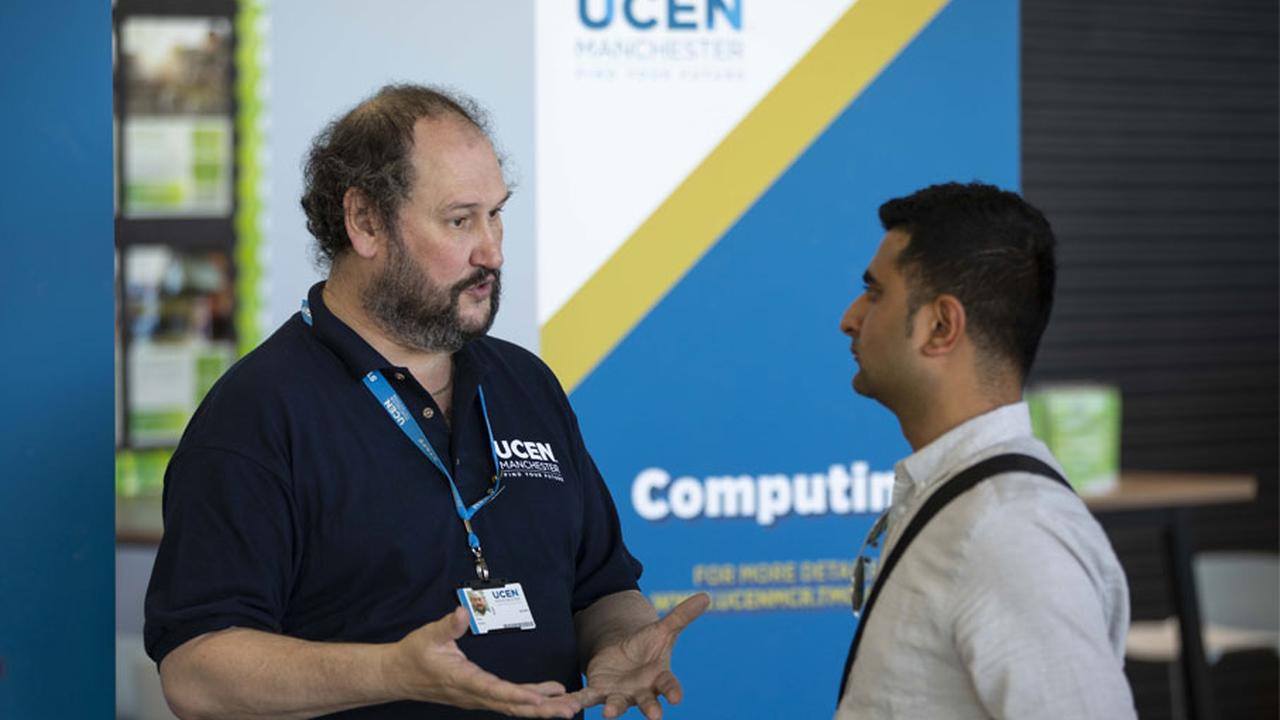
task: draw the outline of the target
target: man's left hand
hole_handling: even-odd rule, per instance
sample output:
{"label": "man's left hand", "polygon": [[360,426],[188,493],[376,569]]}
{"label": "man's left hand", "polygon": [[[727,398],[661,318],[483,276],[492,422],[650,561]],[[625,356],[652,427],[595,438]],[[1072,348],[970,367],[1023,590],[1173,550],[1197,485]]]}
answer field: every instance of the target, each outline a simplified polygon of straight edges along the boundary
{"label": "man's left hand", "polygon": [[661,619],[642,627],[619,641],[603,647],[588,663],[586,672],[587,686],[580,693],[584,706],[604,703],[604,718],[619,718],[630,706],[637,706],[649,720],[660,720],[663,712],[657,697],[663,697],[670,704],[679,704],[683,695],[682,687],[670,668],[672,650],[679,634],[705,611],[710,603],[710,597],[704,592],[685,599]]}

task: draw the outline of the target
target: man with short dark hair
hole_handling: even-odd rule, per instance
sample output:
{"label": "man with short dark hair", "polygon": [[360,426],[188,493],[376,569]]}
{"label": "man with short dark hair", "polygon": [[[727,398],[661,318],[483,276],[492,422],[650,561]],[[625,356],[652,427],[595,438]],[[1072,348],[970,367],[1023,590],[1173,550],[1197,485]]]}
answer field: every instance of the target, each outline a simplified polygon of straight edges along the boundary
{"label": "man with short dark hair", "polygon": [[[607,718],[636,705],[651,720],[662,716],[659,696],[678,703],[683,691],[668,666],[676,635],[708,605],[705,594],[687,600],[661,621],[636,586],[641,569],[623,544],[616,509],[585,446],[567,399],[551,371],[529,352],[486,335],[498,306],[503,233],[501,212],[511,194],[481,115],[472,103],[428,87],[388,86],[327,127],[314,143],[306,167],[304,211],[330,274],[310,291],[301,311],[218,381],[193,417],[165,475],[165,532],[147,594],[145,638],[171,706],[183,717],[310,717],[327,714],[374,718],[573,717],[587,706],[604,703]],[[511,447],[536,460],[513,461]]]}
{"label": "man with short dark hair", "polygon": [[[1127,718],[1135,715],[1122,664],[1129,609],[1125,577],[1102,530],[1066,482],[1048,449],[1033,437],[1022,390],[1050,315],[1055,281],[1054,236],[1043,215],[1017,195],[985,184],[935,185],[881,205],[880,217],[886,233],[864,276],[865,291],[847,309],[840,323],[858,366],[852,387],[893,411],[914,453],[897,464],[892,507],[873,527],[855,571],[854,605],[861,621],[843,673],[837,718]],[[881,547],[875,573],[866,560],[868,547]]]}

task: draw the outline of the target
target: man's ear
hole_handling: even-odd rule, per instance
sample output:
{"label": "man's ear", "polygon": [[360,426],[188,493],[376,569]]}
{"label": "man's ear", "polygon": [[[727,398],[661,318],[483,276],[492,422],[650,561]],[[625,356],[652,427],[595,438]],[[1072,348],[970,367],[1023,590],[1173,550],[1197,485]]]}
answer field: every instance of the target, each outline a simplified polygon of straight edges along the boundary
{"label": "man's ear", "polygon": [[385,237],[378,213],[366,194],[358,188],[347,188],[343,201],[345,227],[353,249],[358,256],[368,259],[375,257],[381,248]]}
{"label": "man's ear", "polygon": [[922,349],[926,356],[938,356],[945,355],[953,351],[965,333],[967,320],[965,310],[961,302],[953,295],[941,294],[922,309],[927,311],[926,316],[928,320],[925,342]]}

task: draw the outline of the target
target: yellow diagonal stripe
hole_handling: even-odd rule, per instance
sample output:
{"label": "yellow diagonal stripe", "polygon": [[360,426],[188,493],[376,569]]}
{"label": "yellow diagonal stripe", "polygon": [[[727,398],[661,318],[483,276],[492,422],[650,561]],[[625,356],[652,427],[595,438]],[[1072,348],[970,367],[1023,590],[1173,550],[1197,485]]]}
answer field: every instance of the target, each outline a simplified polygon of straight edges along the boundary
{"label": "yellow diagonal stripe", "polygon": [[542,328],[541,353],[569,392],[611,351],[748,208],[944,6],[948,0],[858,0],[768,94]]}

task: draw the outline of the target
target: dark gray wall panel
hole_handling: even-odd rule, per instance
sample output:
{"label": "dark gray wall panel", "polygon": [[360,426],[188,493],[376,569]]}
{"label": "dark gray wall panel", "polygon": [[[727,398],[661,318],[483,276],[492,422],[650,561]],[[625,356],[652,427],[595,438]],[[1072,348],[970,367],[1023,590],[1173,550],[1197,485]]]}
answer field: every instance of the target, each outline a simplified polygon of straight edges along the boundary
{"label": "dark gray wall panel", "polygon": [[[1252,473],[1260,479],[1258,502],[1196,512],[1195,541],[1198,548],[1277,548],[1277,460],[1280,431],[1280,227],[1277,32],[1276,0],[1026,0],[1023,4],[1023,174],[1025,195],[1047,213],[1059,237],[1060,282],[1054,315],[1032,380],[1097,379],[1120,386],[1124,402],[1122,460],[1124,467]],[[1250,653],[1220,664],[1213,673],[1220,717],[1277,717],[1276,656]],[[1135,618],[1159,618],[1171,612],[1158,537],[1139,530],[1118,530],[1111,535],[1129,575]],[[1134,666],[1128,669],[1143,718],[1170,717],[1166,669]]]}

